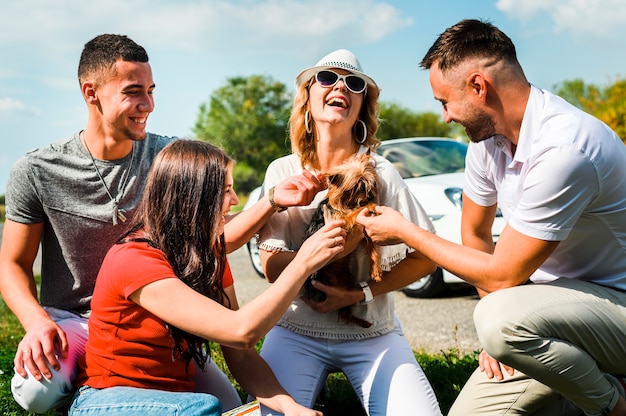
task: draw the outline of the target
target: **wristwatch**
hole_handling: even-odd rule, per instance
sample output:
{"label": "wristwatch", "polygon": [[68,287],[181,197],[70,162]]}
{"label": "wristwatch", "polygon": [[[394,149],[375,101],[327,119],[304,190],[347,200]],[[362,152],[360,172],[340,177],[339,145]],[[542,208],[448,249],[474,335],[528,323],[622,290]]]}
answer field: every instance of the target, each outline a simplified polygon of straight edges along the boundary
{"label": "wristwatch", "polygon": [[271,205],[275,212],[281,212],[287,210],[287,207],[279,205],[275,202],[274,197],[274,193],[275,187],[271,187],[268,193],[269,197],[269,201]]}
{"label": "wristwatch", "polygon": [[359,302],[360,305],[364,305],[369,303],[373,301],[373,295],[368,283],[364,281],[360,281],[359,284],[365,296],[364,300],[363,300]]}

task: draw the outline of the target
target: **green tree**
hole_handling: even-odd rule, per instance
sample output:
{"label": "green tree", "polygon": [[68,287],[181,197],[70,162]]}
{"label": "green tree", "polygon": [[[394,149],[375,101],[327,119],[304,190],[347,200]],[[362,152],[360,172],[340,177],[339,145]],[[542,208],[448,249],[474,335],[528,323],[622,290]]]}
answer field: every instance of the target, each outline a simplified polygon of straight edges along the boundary
{"label": "green tree", "polygon": [[198,139],[210,142],[221,147],[237,161],[233,176],[237,190],[245,194],[262,182],[268,164],[274,159],[288,153],[290,149],[287,133],[287,129],[292,99],[285,85],[266,76],[253,75],[248,77],[236,77],[227,79],[226,84],[211,95],[209,102],[201,104],[194,131]]}
{"label": "green tree", "polygon": [[590,84],[586,85],[583,80],[579,79],[564,82],[555,87],[556,93],[572,104],[593,115],[601,120],[611,127],[626,144],[626,79],[621,79],[617,78],[615,82],[603,88]]}
{"label": "green tree", "polygon": [[385,140],[394,138],[411,137],[423,137],[427,136],[442,137],[453,137],[458,135],[458,130],[452,125],[447,124],[441,119],[440,115],[432,112],[416,113],[396,103],[390,102],[381,102],[380,107],[380,117],[381,121],[378,129],[377,136],[380,140]]}

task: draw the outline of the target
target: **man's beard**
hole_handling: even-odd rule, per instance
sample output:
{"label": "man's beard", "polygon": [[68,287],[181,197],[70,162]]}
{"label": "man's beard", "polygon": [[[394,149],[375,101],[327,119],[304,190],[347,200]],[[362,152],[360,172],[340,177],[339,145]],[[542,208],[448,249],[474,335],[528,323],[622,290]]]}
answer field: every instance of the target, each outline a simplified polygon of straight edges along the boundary
{"label": "man's beard", "polygon": [[465,129],[465,131],[471,142],[478,143],[492,137],[496,134],[495,127],[495,123],[491,117],[484,112],[478,110],[474,110],[466,121],[458,121]]}

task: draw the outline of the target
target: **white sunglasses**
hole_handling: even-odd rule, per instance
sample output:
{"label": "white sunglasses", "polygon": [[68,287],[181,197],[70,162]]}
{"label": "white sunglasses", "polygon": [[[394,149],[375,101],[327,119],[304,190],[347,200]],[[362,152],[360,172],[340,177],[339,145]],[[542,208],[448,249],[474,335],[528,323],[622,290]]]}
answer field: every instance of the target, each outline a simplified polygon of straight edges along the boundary
{"label": "white sunglasses", "polygon": [[363,92],[366,90],[367,84],[366,80],[356,75],[352,74],[341,75],[331,70],[321,70],[314,75],[316,80],[323,88],[329,88],[335,85],[339,80],[343,81],[345,86],[352,92],[358,94]]}

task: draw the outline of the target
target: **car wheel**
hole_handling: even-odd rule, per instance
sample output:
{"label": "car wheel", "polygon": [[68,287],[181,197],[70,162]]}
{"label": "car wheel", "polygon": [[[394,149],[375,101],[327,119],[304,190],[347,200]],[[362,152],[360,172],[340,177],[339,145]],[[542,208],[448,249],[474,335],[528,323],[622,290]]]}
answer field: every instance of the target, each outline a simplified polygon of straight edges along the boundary
{"label": "car wheel", "polygon": [[438,267],[436,271],[403,288],[402,291],[407,297],[422,298],[430,298],[442,294],[447,288],[447,286],[443,280],[443,274],[442,269]]}
{"label": "car wheel", "polygon": [[255,271],[260,277],[265,278],[261,262],[260,255],[260,250],[256,242],[256,235],[248,241],[247,246],[252,265]]}

